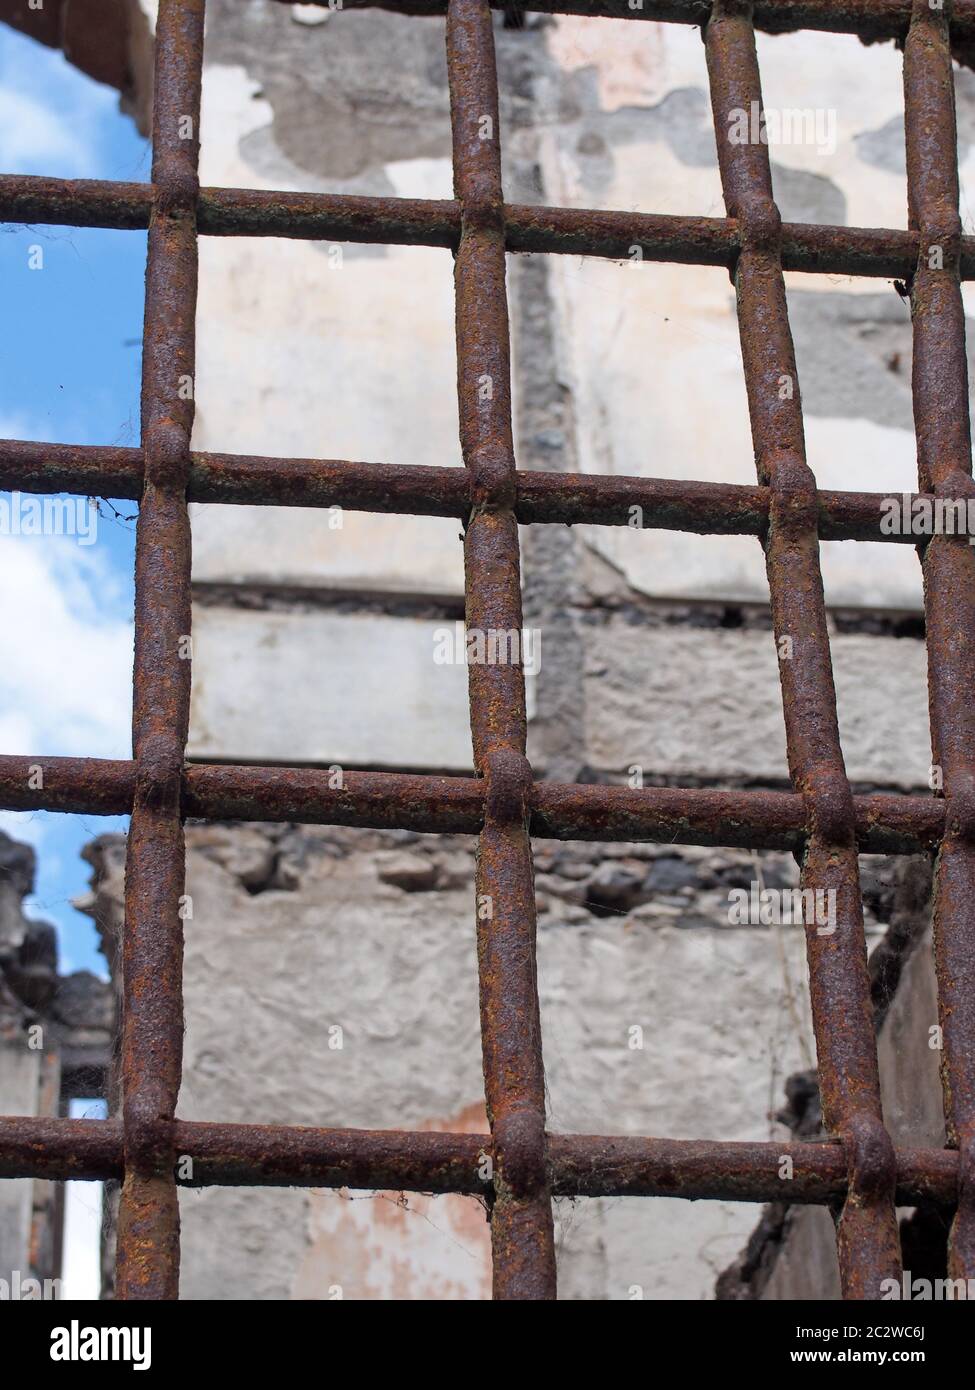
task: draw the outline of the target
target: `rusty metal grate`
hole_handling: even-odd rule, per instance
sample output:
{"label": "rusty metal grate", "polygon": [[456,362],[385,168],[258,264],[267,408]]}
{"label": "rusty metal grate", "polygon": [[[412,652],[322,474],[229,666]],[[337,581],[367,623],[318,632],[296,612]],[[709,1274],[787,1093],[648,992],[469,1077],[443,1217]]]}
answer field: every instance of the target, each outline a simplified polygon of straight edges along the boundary
{"label": "rusty metal grate", "polygon": [[[497,140],[478,139],[482,116],[499,120],[491,9],[511,8],[500,0],[408,0],[389,9],[446,16],[456,200],[440,202],[198,188],[198,133],[204,0],[161,0],[157,37],[151,185],[0,177],[0,217],[8,221],[149,229],[140,449],[0,442],[0,485],[138,498],[133,761],[44,759],[44,789],[32,787],[31,758],[0,757],[0,804],[9,809],[131,814],[126,883],[121,1117],[106,1122],[0,1118],[0,1177],[121,1178],[117,1291],[121,1298],[175,1298],[178,1284],[177,1155],[193,1157],[193,1184],[350,1186],[485,1195],[491,1206],[495,1298],[548,1298],[556,1293],[551,1197],[567,1193],[781,1201],[780,1156],[793,1158],[788,1200],[833,1207],[845,1298],[877,1298],[881,1280],[901,1273],[894,1205],[928,1199],[956,1208],[949,1259],[951,1276],[975,1278],[975,553],[964,536],[936,535],[923,546],[933,756],[945,776],[942,796],[852,796],[840,752],[818,539],[917,541],[880,532],[881,495],[818,491],[805,459],[800,399],[779,400],[778,378],[795,374],[783,269],[903,278],[911,284],[919,486],[927,498],[973,497],[961,278],[975,279],[975,238],[960,235],[951,57],[975,43],[975,0],[668,0],[524,3],[517,8],[703,25],[727,218],[693,218],[505,205]],[[525,695],[519,666],[469,667],[475,779],[350,772],[339,790],[316,770],[184,765],[190,678],[178,641],[190,629],[189,501],[255,503],[456,516],[465,520],[467,623],[482,629],[521,629],[518,523],[626,524],[635,504],[649,527],[757,535],[766,549],[775,636],[792,638],[794,659],[780,663],[793,794],[535,784],[525,754]],[[478,922],[482,1040],[490,1136],[183,1123],[174,1118],[181,1071],[183,832],[184,816],[328,823],[480,835],[477,891],[493,899],[494,917]],[[807,930],[810,983],[828,1144],[731,1143],[545,1134],[530,835],[585,840],[653,839],[699,844],[793,849],[803,857],[803,887],[837,890],[838,930],[827,938]],[[198,233],[439,245],[456,252],[457,358],[464,469],[191,454],[192,406],[176,385],[193,372]],[[647,259],[727,266],[735,278],[758,486],[517,472],[512,446],[505,251],[625,257],[636,244]],[[778,31],[812,27],[904,44],[910,231],[779,224],[766,146],[721,140],[729,112],[761,99],[753,26]],[[948,1148],[895,1151],[883,1125],[858,876],[857,852],[938,853],[934,914]],[[477,389],[485,373],[494,380],[491,400]]]}

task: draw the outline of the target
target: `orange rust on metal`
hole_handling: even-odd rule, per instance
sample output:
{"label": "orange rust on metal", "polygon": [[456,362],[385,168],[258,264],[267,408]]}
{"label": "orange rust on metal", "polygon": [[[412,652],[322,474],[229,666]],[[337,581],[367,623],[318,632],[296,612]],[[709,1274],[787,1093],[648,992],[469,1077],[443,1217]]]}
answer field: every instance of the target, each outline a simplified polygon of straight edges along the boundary
{"label": "orange rust on metal", "polygon": [[[191,452],[186,496],[189,501],[216,504],[257,504],[304,507],[342,507],[366,512],[469,517],[472,503],[472,481],[469,469],[419,465],[395,465],[324,459],[294,459]],[[771,496],[769,487],[620,475],[583,475],[516,470],[514,512],[519,523],[580,523],[632,527],[634,506],[640,508],[643,529],[683,530],[700,534],[743,534],[761,536],[767,531]],[[144,483],[144,457],[142,449],[118,446],[81,446],[0,439],[0,486],[40,493],[70,492],[119,498],[140,499]],[[880,529],[890,495],[820,490],[816,496],[821,539],[916,544],[911,534]],[[907,494],[907,508],[935,503],[933,493]],[[957,535],[969,535],[967,514],[957,518]]]}
{"label": "orange rust on metal", "polygon": [[153,113],[153,207],[148,236],[141,418],[144,475],[136,535],[133,739],[135,782],[126,857],[122,1008],[121,1072],[126,1171],[118,1210],[117,1295],[123,1299],[178,1297],[179,1211],[173,1171],[173,1123],[182,1072],[182,902],[185,872],[181,803],[181,777],[188,726],[190,682],[190,529],[186,498],[194,404],[194,327],[197,279],[196,203],[204,0],[161,0],[157,25]]}
{"label": "orange rust on metal", "polygon": [[514,640],[514,660],[469,664],[470,707],[474,765],[484,784],[484,815],[477,856],[477,938],[483,1063],[487,1113],[494,1141],[491,1217],[493,1287],[496,1300],[555,1298],[554,1230],[546,1164],[544,1077],[536,970],[536,924],[529,818],[532,772],[525,754],[527,722],[521,645],[523,630],[511,397],[498,91],[491,10],[486,0],[450,0],[446,28],[455,190],[463,214],[455,270],[457,369],[462,454],[472,482],[465,538],[466,627],[484,640]]}
{"label": "orange rust on metal", "polygon": [[[755,26],[770,33],[785,33],[803,29],[853,33],[872,41],[884,38],[903,39],[910,23],[912,0],[754,0],[753,17]],[[639,5],[627,0],[488,0],[493,9],[509,13],[514,9],[527,13],[560,14],[688,24],[697,27],[705,25],[712,10],[711,0],[639,0]],[[425,16],[443,15],[448,10],[448,0],[342,0],[344,9],[389,9],[404,15]],[[959,40],[970,41],[975,37],[975,0],[954,0],[955,23],[952,31]],[[314,4],[329,5],[332,0],[311,0]]]}
{"label": "orange rust on metal", "polygon": [[[478,834],[483,826],[485,782],[478,778],[346,771],[343,788],[334,788],[329,772],[319,769],[198,764],[183,770],[182,803],[183,816],[206,820],[260,820],[407,829],[429,833]],[[803,797],[793,793],[670,787],[633,788],[540,782],[530,788],[529,824],[533,837],[563,840],[612,841],[625,840],[802,851],[808,834]],[[36,787],[30,773],[39,760],[34,756],[0,756],[0,808],[121,815],[132,808],[135,783],[134,762],[73,758],[43,758],[44,784]],[[855,830],[861,853],[912,854],[935,849],[945,833],[945,803],[928,797],[876,794],[854,797]]]}
{"label": "orange rust on metal", "polygon": [[[817,539],[906,541],[881,532],[882,495],[819,491],[807,466],[782,269],[907,278],[911,283],[920,490],[927,499],[973,495],[960,279],[975,278],[975,240],[960,233],[950,53],[972,60],[975,0],[935,9],[922,0],[684,0],[531,0],[520,8],[704,25],[728,217],[705,218],[504,204],[491,13],[510,0],[450,0],[447,30],[456,198],[434,201],[196,187],[203,0],[162,0],[157,38],[153,182],[133,184],[0,175],[0,219],[149,230],[141,448],[129,449],[0,441],[0,486],[139,499],[133,761],[0,756],[0,807],[132,816],[126,894],[122,1117],[105,1122],[0,1117],[0,1177],[123,1179],[117,1289],[122,1297],[175,1297],[179,1264],[176,1153],[191,1156],[194,1185],[362,1186],[483,1195],[491,1206],[496,1298],[553,1297],[555,1284],[550,1197],[643,1195],[761,1202],[781,1198],[780,1155],[794,1159],[790,1200],[841,1207],[838,1234],[845,1297],[875,1296],[879,1279],[898,1268],[892,1203],[957,1206],[950,1251],[953,1278],[975,1271],[975,717],[970,678],[975,650],[975,559],[965,536],[935,536],[923,549],[934,761],[944,768],[944,797],[851,795],[840,755]],[[758,536],[766,546],[776,636],[793,644],[780,662],[793,793],[535,784],[525,754],[525,703],[521,662],[469,665],[474,778],[349,771],[339,789],[317,768],[182,766],[189,704],[189,499],[453,516],[465,521],[467,622],[480,632],[522,633],[517,523],[625,525],[638,504],[646,527]],[[180,1123],[173,1115],[180,1080],[183,816],[355,825],[478,835],[478,951],[489,1136]],[[804,860],[804,884],[836,891],[836,931],[807,936],[820,1078],[833,1144],[754,1144],[545,1134],[530,835],[560,839],[635,840],[790,849]],[[456,253],[457,354],[463,469],[190,453],[197,235],[306,237],[438,246]],[[635,243],[647,259],[726,266],[734,275],[759,482],[754,486],[517,472],[512,445],[505,251],[625,257]],[[904,42],[910,230],[779,225],[764,146],[730,146],[723,117],[761,96],[752,25],[774,32],[815,27]],[[938,852],[935,924],[949,1149],[893,1150],[881,1122],[856,866],[856,852]],[[447,0],[396,0],[399,12],[445,15]]]}
{"label": "orange rust on metal", "polygon": [[[335,1129],[177,1121],[174,1128],[175,1150],[193,1163],[179,1165],[175,1179],[181,1187],[225,1186],[340,1187],[491,1195],[492,1185],[485,1159],[493,1159],[494,1146],[491,1134]],[[553,1193],[565,1196],[648,1196],[759,1202],[780,1200],[782,1157],[788,1157],[794,1166],[789,1200],[801,1204],[821,1204],[842,1198],[847,1185],[847,1166],[842,1146],[818,1143],[740,1142],[555,1134],[548,1136],[548,1173]],[[123,1126],[117,1121],[57,1120],[40,1117],[0,1117],[0,1178],[21,1177],[24,1172],[54,1180],[107,1180],[125,1176]],[[947,1149],[902,1149],[897,1154],[897,1201],[905,1206],[927,1201],[949,1207],[957,1198],[959,1155]]]}
{"label": "orange rust on metal", "polygon": [[[947,1138],[960,1152],[960,1199],[949,1241],[949,1275],[954,1278],[975,1278],[975,868],[975,552],[965,539],[939,534],[921,546],[928,644],[928,675],[933,764],[941,767],[946,808],[945,834],[937,854],[934,895],[934,945],[943,1046],[941,1060]],[[972,463],[964,311],[959,282],[960,224],[953,80],[949,38],[950,0],[941,11],[916,2],[904,54],[905,122],[910,226],[919,233],[919,257],[911,288],[914,351],[912,381],[920,479],[936,496],[958,496],[970,482]]]}
{"label": "orange rust on metal", "polygon": [[894,1208],[895,1164],[893,1145],[883,1125],[859,881],[854,804],[841,753],[819,553],[816,483],[806,461],[799,390],[780,253],[781,222],[773,197],[769,152],[764,142],[732,143],[733,113],[762,101],[751,8],[745,0],[716,0],[704,34],[720,170],[728,213],[738,221],[742,245],[734,273],[742,354],[759,483],[770,488],[769,526],[765,544],[774,633],[778,653],[790,774],[807,807],[809,831],[801,866],[802,888],[823,892],[833,908],[827,924],[806,923],[810,991],[824,1119],[828,1131],[843,1142],[850,1167],[850,1186],[837,1220],[837,1243],[844,1296],[859,1299],[880,1297],[883,1280],[900,1276],[899,1240]]}
{"label": "orange rust on metal", "polygon": [[[270,237],[458,248],[461,228],[461,207],[456,200],[419,200],[353,195],[202,187],[197,200],[197,229],[200,235]],[[694,217],[588,209],[504,204],[505,243],[507,251],[591,256],[624,260],[638,244],[645,259],[684,264],[733,265],[740,249],[739,228],[734,218]],[[152,184],[60,179],[27,175],[0,175],[0,222],[141,229],[149,226],[153,204]],[[907,279],[913,273],[919,250],[917,232],[815,224],[782,224],[781,256],[784,270]],[[961,278],[975,279],[975,236],[961,237]]]}

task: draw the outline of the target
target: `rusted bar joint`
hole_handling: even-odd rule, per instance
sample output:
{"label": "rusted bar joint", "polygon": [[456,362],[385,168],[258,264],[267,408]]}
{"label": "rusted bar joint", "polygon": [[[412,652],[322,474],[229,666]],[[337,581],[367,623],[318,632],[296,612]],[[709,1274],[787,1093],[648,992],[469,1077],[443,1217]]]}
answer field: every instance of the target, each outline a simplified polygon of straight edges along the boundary
{"label": "rusted bar joint", "polygon": [[945,822],[944,839],[975,847],[975,775],[966,768],[959,777],[956,773],[948,784],[945,800]]}
{"label": "rusted bar joint", "polygon": [[848,1177],[847,1202],[856,1207],[862,1207],[893,1202],[897,1176],[897,1164],[893,1141],[878,1115],[865,1111],[852,1114],[843,1121],[840,1131],[840,1138],[846,1155]]}
{"label": "rusted bar joint", "polygon": [[953,207],[949,198],[937,198],[926,202],[923,208],[919,229],[918,254],[919,264],[927,263],[929,268],[945,271],[950,274],[960,278],[962,246],[962,223],[957,207]]}
{"label": "rusted bar joint", "polygon": [[182,775],[184,763],[183,741],[175,730],[157,730],[144,735],[140,742],[138,758],[135,763],[135,781],[134,806],[142,805],[155,810],[166,810],[175,816],[180,816]]}
{"label": "rusted bar joint", "polygon": [[160,1113],[148,1099],[137,1094],[125,1098],[123,1105],[124,1168],[144,1178],[171,1178],[177,1157],[174,1120],[172,1116]]}
{"label": "rusted bar joint", "polygon": [[146,438],[144,442],[145,480],[158,487],[179,493],[185,493],[190,469],[189,430],[183,422],[167,417],[151,419],[148,424]]}
{"label": "rusted bar joint", "polygon": [[[953,501],[961,499],[967,500],[975,500],[975,481],[965,467],[965,459],[953,465],[949,464],[946,470],[933,484],[931,495],[933,499],[943,499]],[[959,530],[957,534],[968,535],[967,526],[964,531]]]}
{"label": "rusted bar joint", "polygon": [[466,452],[465,463],[470,476],[470,518],[483,511],[504,512],[514,512],[517,502],[517,481],[514,456],[503,441],[492,439],[477,444]]}
{"label": "rusted bar joint", "polygon": [[756,460],[770,487],[769,510],[769,528],[785,539],[795,541],[818,533],[819,504],[814,474],[804,458],[787,450],[773,449],[763,451]]}
{"label": "rusted bar joint", "polygon": [[801,771],[797,779],[798,787],[807,810],[810,836],[818,838],[824,845],[856,851],[856,820],[854,800],[844,769],[831,762],[819,764]]}
{"label": "rusted bar joint", "polygon": [[191,220],[195,226],[197,205],[200,191],[199,177],[195,167],[186,165],[182,160],[163,158],[157,167],[154,177],[153,217],[164,216],[168,218]]}
{"label": "rusted bar joint", "polygon": [[781,259],[782,221],[778,207],[772,199],[762,196],[753,196],[737,208],[736,213],[739,236],[739,253],[751,252]]}
{"label": "rusted bar joint", "polygon": [[497,825],[523,824],[527,826],[533,786],[532,770],[527,758],[515,749],[505,746],[496,746],[487,750],[485,756],[485,819]]}
{"label": "rusted bar joint", "polygon": [[496,1170],[495,1193],[503,1192],[518,1202],[546,1196],[548,1182],[547,1147],[543,1113],[535,1105],[522,1101],[514,1101],[497,1110],[493,1117],[492,1129]]}

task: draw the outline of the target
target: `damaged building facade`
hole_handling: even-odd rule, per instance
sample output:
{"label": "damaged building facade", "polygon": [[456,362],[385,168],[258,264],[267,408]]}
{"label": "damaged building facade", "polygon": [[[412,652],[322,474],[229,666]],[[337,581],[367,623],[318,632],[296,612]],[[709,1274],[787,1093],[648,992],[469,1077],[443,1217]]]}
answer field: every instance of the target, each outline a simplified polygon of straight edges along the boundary
{"label": "damaged building facade", "polygon": [[[484,1133],[471,842],[466,838],[340,826],[188,823],[183,1119]],[[794,889],[799,877],[791,855],[652,843],[585,844],[534,842],[548,1127],[553,1132],[751,1140],[822,1137],[802,929],[782,921],[735,920],[733,894]],[[441,660],[464,612],[463,550],[456,520],[277,507],[194,506],[192,760],[469,774],[472,766],[464,654]],[[528,666],[529,754],[537,777],[561,782],[783,789],[790,786],[764,558],[755,538],[646,530],[633,527],[522,527],[524,614],[536,657]],[[442,249],[211,237],[201,240],[194,447],[201,452],[459,465],[451,252]],[[516,449],[520,469],[751,483],[755,476],[732,286],[723,267],[509,255]],[[203,185],[451,198],[450,125],[442,23],[373,10],[217,0],[208,7],[200,175]],[[496,16],[505,194],[508,202],[712,216],[724,213],[700,34],[692,28],[553,15],[508,23]],[[462,1299],[490,1296],[489,1230],[477,1199],[325,1190],[187,1188],[180,1193],[183,1298]],[[833,1223],[823,1208],[595,1197],[555,1202],[560,1297],[592,1300],[838,1297]],[[766,107],[826,113],[771,143],[776,197],[785,221],[905,227],[901,58],[891,43],[867,51],[850,35],[759,37]],[[915,488],[910,311],[888,281],[793,273],[787,278],[811,465],[820,487],[905,493]],[[824,542],[821,547],[843,751],[854,791],[924,792],[931,779],[920,569],[912,547]],[[926,860],[862,857],[861,869],[887,1125],[896,1144],[943,1145]],[[124,840],[106,835],[93,843],[90,910],[113,956],[123,913]],[[941,1216],[903,1212],[916,1272],[943,1262]],[[963,187],[975,133],[975,75],[955,71]],[[148,39],[127,49],[130,105],[145,118]]]}
{"label": "damaged building facade", "polygon": [[[53,925],[25,914],[23,904],[34,888],[35,858],[33,849],[0,832],[0,1114],[66,1115],[72,1099],[105,1095],[110,1076],[116,1008],[113,986],[86,970],[59,974],[56,932]],[[40,1297],[44,1288],[56,1288],[62,1263],[63,1185],[24,1179],[0,1183],[0,1290],[1,1297]]]}

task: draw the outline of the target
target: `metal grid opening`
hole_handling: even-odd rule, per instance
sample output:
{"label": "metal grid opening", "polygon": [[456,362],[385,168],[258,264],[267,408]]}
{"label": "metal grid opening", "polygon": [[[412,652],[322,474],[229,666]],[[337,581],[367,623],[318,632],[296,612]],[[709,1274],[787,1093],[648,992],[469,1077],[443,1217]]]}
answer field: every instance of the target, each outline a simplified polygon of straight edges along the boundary
{"label": "metal grid opening", "polygon": [[[107,1121],[0,1118],[0,1178],[121,1179],[116,1294],[125,1299],[177,1297],[179,1260],[178,1185],[340,1186],[483,1195],[490,1207],[495,1298],[554,1298],[556,1282],[551,1197],[633,1195],[826,1204],[834,1211],[844,1298],[879,1298],[881,1280],[901,1277],[895,1205],[931,1200],[956,1208],[949,1246],[950,1277],[975,1278],[975,556],[966,535],[935,535],[922,544],[933,758],[943,768],[944,792],[928,797],[852,794],[841,754],[819,554],[820,538],[910,543],[918,538],[880,532],[882,495],[820,491],[805,460],[800,396],[780,400],[779,378],[796,376],[783,270],[903,278],[911,287],[919,490],[928,499],[974,496],[961,281],[975,278],[975,238],[960,235],[952,65],[975,41],[975,0],[600,0],[527,0],[513,8],[702,25],[727,217],[703,218],[517,206],[503,202],[492,9],[511,10],[508,0],[411,0],[382,6],[410,14],[445,15],[456,198],[430,201],[199,188],[198,165],[204,0],[161,0],[156,38],[152,181],[149,185],[0,176],[0,218],[10,222],[149,229],[140,449],[0,442],[0,485],[35,492],[99,493],[137,499],[133,761],[0,756],[0,805],[8,809],[131,814],[126,870],[121,1116]],[[469,665],[475,778],[350,772],[339,790],[317,770],[185,764],[191,671],[180,640],[190,632],[190,502],[290,505],[460,517],[465,524],[466,619],[474,629],[522,629],[518,523],[626,524],[636,504],[647,527],[757,536],[766,552],[775,639],[790,637],[793,657],[779,662],[793,793],[535,784],[527,758],[523,672],[519,665]],[[174,1119],[181,1074],[183,818],[281,820],[478,835],[478,954],[488,1135],[185,1123]],[[600,841],[636,839],[791,850],[801,859],[803,888],[836,891],[837,931],[805,934],[827,1143],[746,1143],[546,1134],[530,836]],[[192,404],[178,384],[193,373],[198,235],[273,236],[450,247],[455,254],[457,365],[463,469],[191,453]],[[505,254],[528,251],[623,258],[637,245],[646,259],[727,266],[734,281],[758,481],[754,486],[517,471],[513,449]],[[754,26],[775,32],[808,28],[895,39],[903,46],[910,231],[782,224],[774,201],[767,147],[724,140],[730,112],[762,102]],[[934,928],[948,1148],[895,1150],[882,1120],[857,852],[936,853]],[[783,1154],[794,1166],[786,1192],[778,1174]],[[192,1157],[192,1179],[178,1177],[177,1157]]]}

